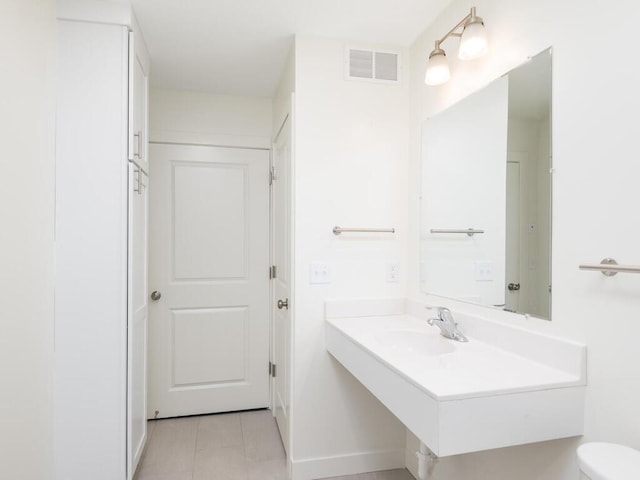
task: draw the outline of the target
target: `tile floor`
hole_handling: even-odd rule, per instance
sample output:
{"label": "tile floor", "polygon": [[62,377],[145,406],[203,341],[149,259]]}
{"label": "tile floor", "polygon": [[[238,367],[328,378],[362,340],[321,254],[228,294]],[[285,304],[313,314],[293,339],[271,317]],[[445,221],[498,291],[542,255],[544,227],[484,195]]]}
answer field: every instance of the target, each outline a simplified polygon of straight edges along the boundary
{"label": "tile floor", "polygon": [[[253,411],[152,421],[148,422],[148,443],[134,480],[287,480],[287,472],[284,451],[275,422],[269,409]],[[402,469],[331,478],[331,480],[414,480],[407,470]]]}

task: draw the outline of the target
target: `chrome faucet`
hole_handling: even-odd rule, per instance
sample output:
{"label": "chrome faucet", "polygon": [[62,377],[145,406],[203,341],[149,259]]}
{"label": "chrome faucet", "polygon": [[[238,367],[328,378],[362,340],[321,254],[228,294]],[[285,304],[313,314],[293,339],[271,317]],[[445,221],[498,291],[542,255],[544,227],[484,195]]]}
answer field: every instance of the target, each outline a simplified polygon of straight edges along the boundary
{"label": "chrome faucet", "polygon": [[428,309],[436,309],[437,313],[437,318],[429,318],[427,321],[430,326],[438,326],[441,331],[441,335],[450,339],[461,342],[467,342],[468,340],[457,328],[457,324],[453,319],[451,311],[445,307],[425,307]]}

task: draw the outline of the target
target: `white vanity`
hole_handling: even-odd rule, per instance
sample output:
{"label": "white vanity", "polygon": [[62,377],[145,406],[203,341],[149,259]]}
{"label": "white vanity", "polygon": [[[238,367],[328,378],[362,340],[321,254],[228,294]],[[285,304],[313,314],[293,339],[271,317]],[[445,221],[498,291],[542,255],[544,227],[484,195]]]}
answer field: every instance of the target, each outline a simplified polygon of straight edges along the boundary
{"label": "white vanity", "polygon": [[437,456],[446,456],[581,435],[583,431],[584,401],[586,382],[586,349],[584,345],[502,322],[452,311],[460,329],[470,340],[465,343],[446,339],[440,335],[440,330],[427,324],[428,312],[423,304],[404,299],[330,301],[326,303],[326,349]]}

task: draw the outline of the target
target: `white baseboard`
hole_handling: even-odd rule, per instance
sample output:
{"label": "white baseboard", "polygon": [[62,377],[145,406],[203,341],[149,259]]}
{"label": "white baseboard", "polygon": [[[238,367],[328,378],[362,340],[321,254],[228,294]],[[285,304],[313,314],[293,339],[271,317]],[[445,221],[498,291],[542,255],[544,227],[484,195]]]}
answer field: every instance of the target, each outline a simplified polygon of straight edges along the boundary
{"label": "white baseboard", "polygon": [[388,450],[386,451],[362,452],[353,454],[292,460],[291,469],[291,480],[314,480],[329,477],[348,475],[376,471],[403,468],[405,467],[405,450]]}

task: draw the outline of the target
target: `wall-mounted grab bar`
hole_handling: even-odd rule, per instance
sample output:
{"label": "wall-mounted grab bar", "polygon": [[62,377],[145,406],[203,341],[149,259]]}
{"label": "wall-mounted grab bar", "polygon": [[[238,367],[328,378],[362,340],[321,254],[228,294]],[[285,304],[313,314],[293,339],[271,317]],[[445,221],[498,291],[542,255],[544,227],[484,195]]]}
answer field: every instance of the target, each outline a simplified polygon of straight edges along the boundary
{"label": "wall-mounted grab bar", "polygon": [[469,229],[431,229],[429,233],[436,234],[467,234],[470,238],[475,234],[482,234],[486,232],[482,229],[467,228]]}
{"label": "wall-mounted grab bar", "polygon": [[613,276],[620,272],[625,273],[640,273],[640,266],[632,265],[619,265],[614,259],[610,258],[604,258],[600,264],[585,264],[579,265],[579,269],[584,270],[596,271],[600,271],[603,275],[608,276]]}
{"label": "wall-mounted grab bar", "polygon": [[393,228],[380,229],[370,228],[346,228],[335,226],[332,231],[333,231],[334,235],[339,235],[344,232],[365,233],[395,233],[395,229]]}

